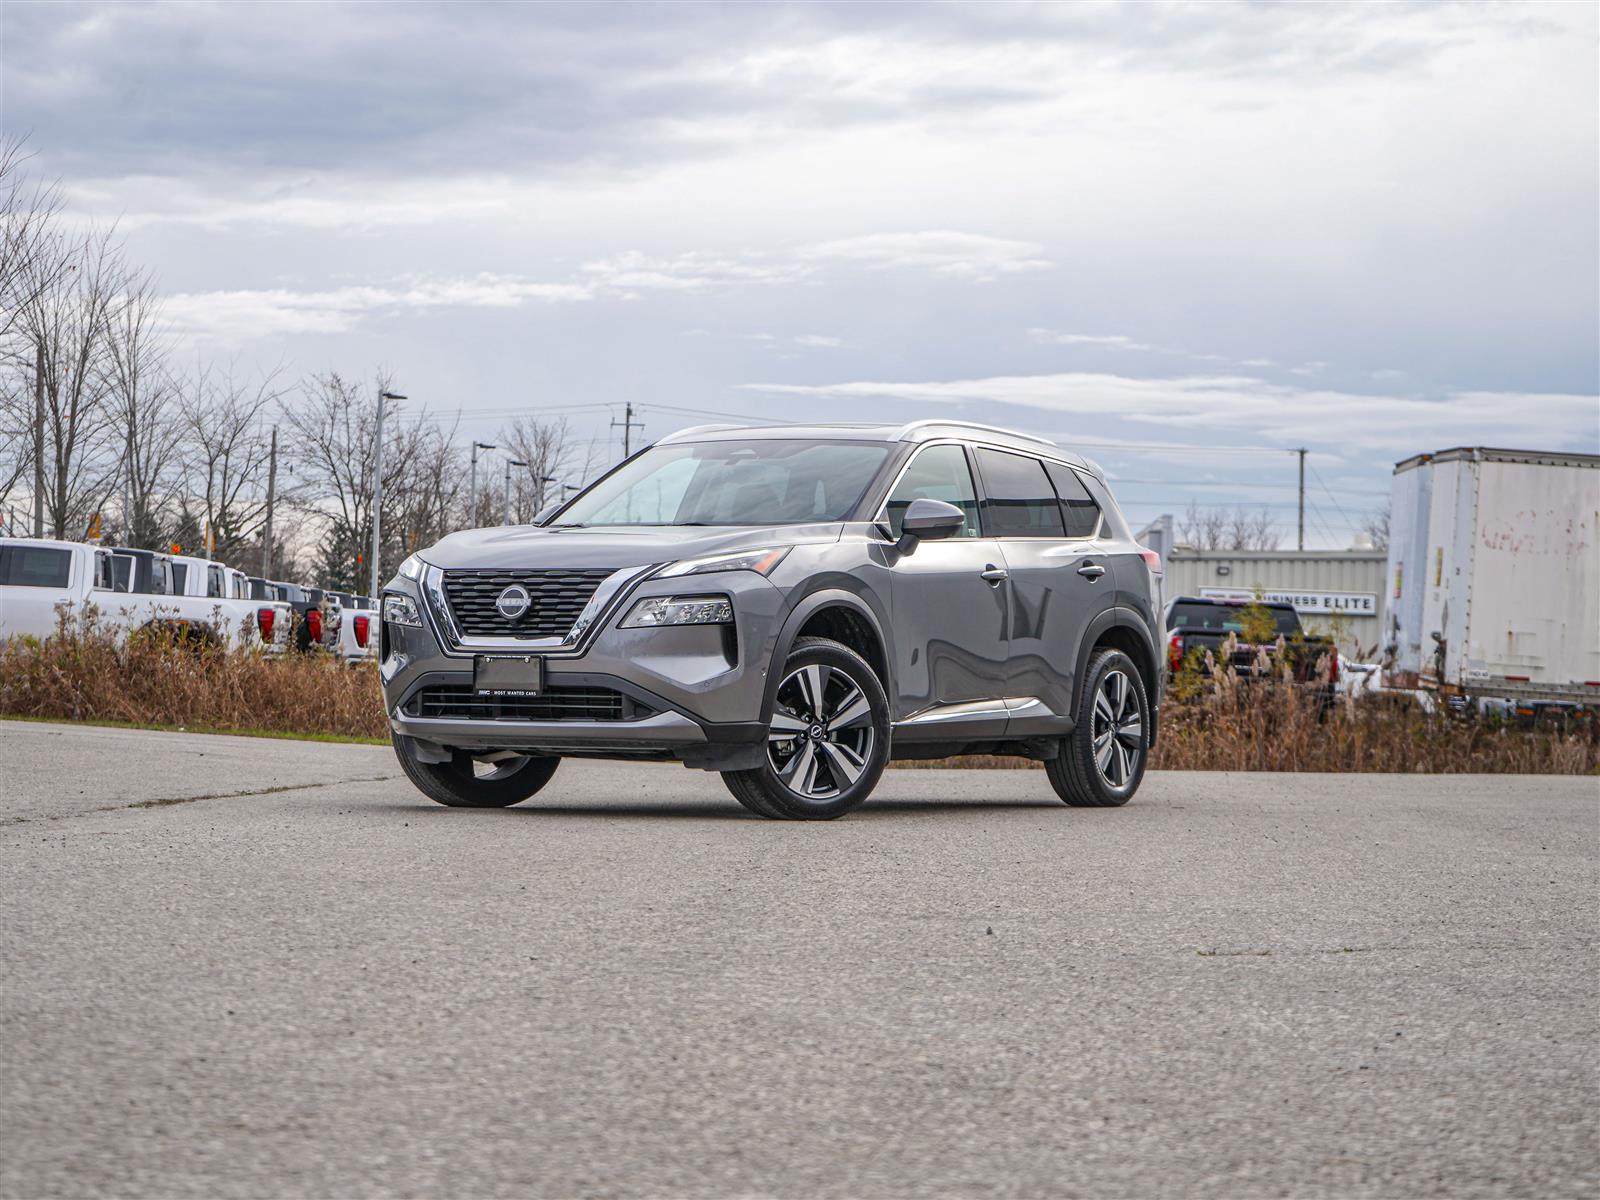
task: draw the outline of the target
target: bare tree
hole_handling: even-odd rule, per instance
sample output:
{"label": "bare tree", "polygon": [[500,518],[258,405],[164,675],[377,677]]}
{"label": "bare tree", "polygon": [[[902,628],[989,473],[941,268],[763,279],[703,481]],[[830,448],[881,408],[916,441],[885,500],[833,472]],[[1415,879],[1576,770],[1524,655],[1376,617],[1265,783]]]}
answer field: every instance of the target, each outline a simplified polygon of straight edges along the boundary
{"label": "bare tree", "polygon": [[516,417],[500,430],[497,443],[518,460],[528,465],[514,470],[512,476],[512,513],[514,523],[527,523],[552,499],[558,499],[562,491],[557,485],[574,473],[581,479],[593,465],[580,455],[578,446],[573,442],[565,417],[543,422],[533,415]]}
{"label": "bare tree", "polygon": [[36,374],[32,448],[39,462],[46,525],[58,538],[78,532],[114,477],[116,460],[106,461],[109,432],[105,363],[108,329],[121,299],[125,275],[120,247],[110,230],[96,230],[76,238],[54,229],[42,237],[37,252],[22,266],[19,288],[25,298],[15,324],[23,343],[21,355],[34,360]]}
{"label": "bare tree", "polygon": [[[365,566],[371,543],[375,485],[376,394],[391,384],[381,375],[371,391],[331,371],[307,382],[297,403],[283,407],[289,442],[304,495],[316,497],[307,501],[305,511],[323,529],[316,556],[319,576],[334,585],[358,591],[366,582]],[[398,405],[388,408],[384,427],[382,548],[385,563],[395,563],[417,545],[433,541],[453,527],[452,518],[464,486],[460,456],[453,443],[436,428],[424,412],[409,414]]]}
{"label": "bare tree", "polygon": [[1391,516],[1389,503],[1385,502],[1381,507],[1372,511],[1363,522],[1358,531],[1369,538],[1374,548],[1378,550],[1387,551],[1390,539],[1390,524]]}
{"label": "bare tree", "polygon": [[153,549],[167,542],[170,534],[188,429],[176,410],[177,388],[169,368],[157,296],[148,274],[134,273],[127,278],[121,300],[108,322],[105,361],[106,390],[120,444],[118,470],[121,501],[121,537],[125,545]]}
{"label": "bare tree", "polygon": [[1224,507],[1202,508],[1192,500],[1179,524],[1179,541],[1202,550],[1273,550],[1279,547],[1281,540],[1268,508],[1249,510],[1242,506],[1231,509]]}
{"label": "bare tree", "polygon": [[0,137],[0,344],[5,344],[31,299],[69,265],[66,257],[52,251],[51,236],[63,200],[59,186],[32,178],[26,170],[25,138],[5,134]]}
{"label": "bare tree", "polygon": [[213,557],[237,559],[251,541],[265,512],[265,477],[268,455],[268,440],[262,416],[281,398],[277,371],[268,372],[251,383],[237,378],[231,366],[219,374],[203,366],[183,392],[181,403],[188,443],[189,492],[197,498]]}

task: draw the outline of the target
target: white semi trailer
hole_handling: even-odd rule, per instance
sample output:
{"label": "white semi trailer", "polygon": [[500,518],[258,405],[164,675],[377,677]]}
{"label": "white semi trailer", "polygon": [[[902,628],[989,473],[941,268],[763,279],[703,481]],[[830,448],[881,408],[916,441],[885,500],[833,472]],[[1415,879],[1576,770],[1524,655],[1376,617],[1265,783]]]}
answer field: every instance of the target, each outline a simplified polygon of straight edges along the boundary
{"label": "white semi trailer", "polygon": [[1551,706],[1600,705],[1600,455],[1475,448],[1417,455],[1396,465],[1392,484],[1384,681],[1388,687],[1429,690],[1452,703],[1514,710],[1527,717]]}

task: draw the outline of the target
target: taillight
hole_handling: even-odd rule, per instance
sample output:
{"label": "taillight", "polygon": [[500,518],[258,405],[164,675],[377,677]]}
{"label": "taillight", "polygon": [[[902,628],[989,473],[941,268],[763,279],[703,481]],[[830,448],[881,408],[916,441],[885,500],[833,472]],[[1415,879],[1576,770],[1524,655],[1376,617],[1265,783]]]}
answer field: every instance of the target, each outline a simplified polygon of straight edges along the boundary
{"label": "taillight", "polygon": [[257,619],[258,627],[262,640],[268,643],[272,642],[276,615],[276,611],[269,607],[264,607],[257,610]]}
{"label": "taillight", "polygon": [[356,644],[361,648],[367,648],[369,633],[369,617],[362,615],[356,615],[353,619],[353,627]]}
{"label": "taillight", "polygon": [[1330,650],[1329,684],[1337,683],[1339,676],[1339,666],[1340,656],[1337,649]]}
{"label": "taillight", "polygon": [[1140,547],[1138,553],[1150,570],[1158,573],[1162,572],[1162,563],[1159,553],[1151,549]]}
{"label": "taillight", "polygon": [[319,609],[313,608],[308,610],[306,618],[310,641],[320,643],[322,639],[322,615]]}
{"label": "taillight", "polygon": [[1177,672],[1181,667],[1184,650],[1184,639],[1180,633],[1173,633],[1169,640],[1169,667],[1172,672]]}

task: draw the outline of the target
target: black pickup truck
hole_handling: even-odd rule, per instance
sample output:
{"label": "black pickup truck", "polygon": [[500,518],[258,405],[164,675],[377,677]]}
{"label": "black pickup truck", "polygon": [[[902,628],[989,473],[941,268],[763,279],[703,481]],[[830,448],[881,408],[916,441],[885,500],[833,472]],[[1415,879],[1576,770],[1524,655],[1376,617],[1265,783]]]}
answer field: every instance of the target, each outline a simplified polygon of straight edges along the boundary
{"label": "black pickup truck", "polygon": [[1175,674],[1192,652],[1209,650],[1218,661],[1223,640],[1231,633],[1238,639],[1231,664],[1241,678],[1253,676],[1259,649],[1264,645],[1274,656],[1274,671],[1282,665],[1275,657],[1278,637],[1285,639],[1283,653],[1291,667],[1294,680],[1304,683],[1318,679],[1321,665],[1327,659],[1327,684],[1330,694],[1338,680],[1338,654],[1332,638],[1305,633],[1295,608],[1288,603],[1181,596],[1172,601],[1166,612],[1169,666]]}

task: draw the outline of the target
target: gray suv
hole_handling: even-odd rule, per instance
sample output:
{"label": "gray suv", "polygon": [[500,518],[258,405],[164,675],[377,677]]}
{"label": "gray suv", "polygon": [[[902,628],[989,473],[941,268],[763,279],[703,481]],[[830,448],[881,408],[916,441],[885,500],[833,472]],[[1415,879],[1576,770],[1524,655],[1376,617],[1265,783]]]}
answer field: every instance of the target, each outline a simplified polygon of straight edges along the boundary
{"label": "gray suv", "polygon": [[1071,806],[1121,806],[1138,788],[1156,732],[1163,673],[1159,558],[1135,543],[1097,465],[1039,438],[961,422],[921,421],[909,425],[711,426],[677,432],[634,455],[534,525],[462,531],[409,558],[384,590],[380,664],[395,749],[406,773],[427,796],[446,805],[499,807],[525,800],[550,782],[562,756],[671,761],[719,772],[738,801],[761,816],[792,819],[836,818],[865,801],[889,759],[1008,753],[1042,760],[1057,794]]}

